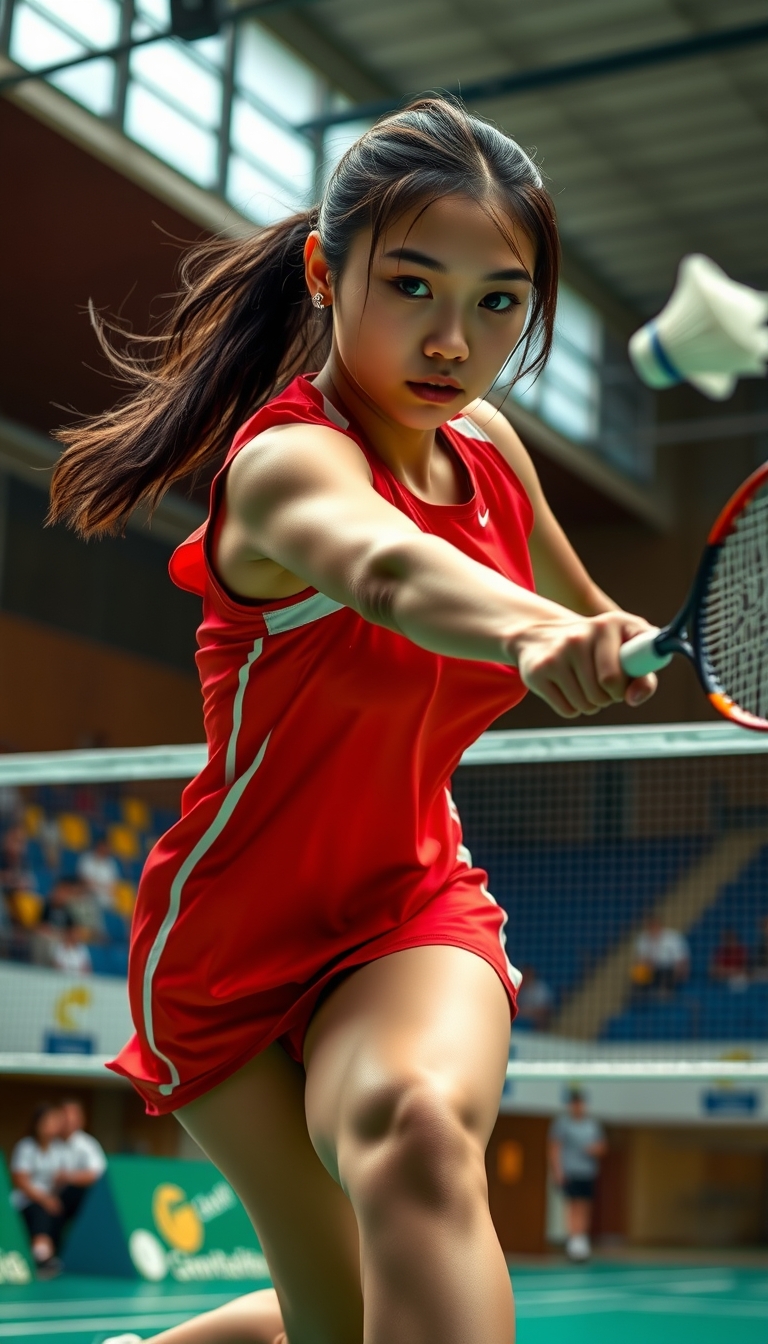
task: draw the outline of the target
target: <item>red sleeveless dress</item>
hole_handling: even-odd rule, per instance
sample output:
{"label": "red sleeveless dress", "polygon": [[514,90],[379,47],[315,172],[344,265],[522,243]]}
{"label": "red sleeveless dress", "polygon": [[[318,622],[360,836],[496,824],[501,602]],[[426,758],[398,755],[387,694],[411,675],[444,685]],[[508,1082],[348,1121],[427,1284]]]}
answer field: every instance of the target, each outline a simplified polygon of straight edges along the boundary
{"label": "red sleeveless dress", "polygon": [[[181,819],[157,842],[144,867],[133,923],[128,990],[136,1033],[110,1067],[130,1078],[153,1114],[176,1110],[206,1092],[276,1039],[300,1061],[304,1036],[320,995],[353,968],[395,951],[420,945],[447,944],[471,950],[494,966],[508,993],[513,1014],[519,976],[506,957],[503,929],[506,917],[486,889],[486,873],[472,866],[448,785],[463,752],[499,715],[521,700],[525,687],[512,667],[435,655],[310,588],[289,599],[264,602],[236,598],[221,585],[210,563],[210,541],[220,511],[226,464],[213,483],[209,519],[175,552],[169,569],[175,584],[202,597],[197,660],[203,690],[208,763],[183,792]],[[531,505],[516,475],[486,435],[462,415],[441,430],[466,477],[468,502],[450,506],[424,503],[404,486],[306,377],[300,377],[245,424],[235,438],[226,463],[252,438],[272,426],[293,423],[329,426],[348,434],[368,458],[375,490],[418,525],[525,588],[534,588],[527,541],[533,520]]]}

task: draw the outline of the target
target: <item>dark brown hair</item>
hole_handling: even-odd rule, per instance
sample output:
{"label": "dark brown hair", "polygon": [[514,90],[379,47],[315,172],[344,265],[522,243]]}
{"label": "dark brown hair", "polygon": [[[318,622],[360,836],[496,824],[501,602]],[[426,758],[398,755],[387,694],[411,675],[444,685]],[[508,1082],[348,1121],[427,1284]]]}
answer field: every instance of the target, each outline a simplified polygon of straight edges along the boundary
{"label": "dark brown hair", "polygon": [[534,243],[536,255],[531,304],[522,342],[521,373],[541,370],[551,347],[557,292],[559,250],[554,209],[535,163],[515,142],[492,125],[474,117],[453,99],[429,96],[378,122],[347,151],[330,178],[320,208],[295,215],[242,240],[210,240],[192,250],[182,262],[177,300],[158,335],[129,339],[122,350],[115,349],[109,334],[118,329],[91,314],[98,339],[114,370],[131,388],[130,394],[112,409],[57,432],[65,448],[52,476],[50,521],[65,521],[85,536],[122,530],[133,509],[144,500],[153,508],[171,483],[206,465],[227,447],[238,427],[297,373],[318,365],[328,347],[330,315],[313,310],[304,277],[303,250],[308,233],[317,226],[333,278],[340,276],[354,236],[366,227],[372,230],[371,254],[389,224],[409,210],[448,195],[463,194],[487,204],[504,236],[513,244],[509,221],[514,219]]}

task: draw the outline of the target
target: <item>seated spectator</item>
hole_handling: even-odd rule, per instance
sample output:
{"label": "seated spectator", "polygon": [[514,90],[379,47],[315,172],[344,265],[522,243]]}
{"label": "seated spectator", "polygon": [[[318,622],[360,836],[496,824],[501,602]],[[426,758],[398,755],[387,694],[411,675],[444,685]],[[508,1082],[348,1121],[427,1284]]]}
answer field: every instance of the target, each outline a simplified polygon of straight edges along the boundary
{"label": "seated spectator", "polygon": [[82,1104],[76,1099],[66,1099],[61,1108],[63,1117],[62,1138],[66,1150],[65,1165],[56,1178],[57,1192],[64,1208],[66,1219],[76,1216],[86,1192],[103,1174],[106,1168],[106,1158],[103,1150],[97,1140],[85,1131],[85,1116]]}
{"label": "seated spectator", "polygon": [[32,1254],[39,1271],[43,1276],[58,1272],[60,1265],[57,1255],[66,1218],[64,1205],[57,1191],[57,1185],[61,1172],[65,1169],[67,1152],[62,1139],[64,1120],[61,1107],[46,1103],[37,1108],[33,1116],[29,1134],[14,1146],[10,1164],[13,1188],[11,1200],[26,1222],[30,1234]]}
{"label": "seated spectator", "polygon": [[0,821],[4,824],[18,824],[22,815],[23,808],[21,792],[18,787],[8,784],[0,786]]}
{"label": "seated spectator", "polygon": [[97,896],[86,884],[76,879],[70,879],[68,884],[69,888],[68,907],[81,934],[82,939],[89,942],[101,942],[106,940],[106,927],[103,908]]}
{"label": "seated spectator", "polygon": [[635,940],[633,964],[631,974],[632,982],[640,990],[652,989],[667,992],[673,990],[687,980],[690,968],[690,953],[687,941],[682,933],[674,929],[663,926],[658,916],[652,915],[648,920],[645,928]]}
{"label": "seated spectator", "polygon": [[748,949],[733,928],[722,930],[720,942],[713,953],[709,969],[710,978],[715,982],[728,983],[732,988],[746,987],[749,961]]}
{"label": "seated spectator", "polygon": [[14,824],[6,830],[0,843],[0,905],[2,912],[0,923],[3,931],[0,946],[3,955],[13,960],[29,960],[31,953],[30,929],[38,922],[42,906],[34,906],[37,895],[37,882],[28,860],[28,844],[26,834],[22,825]]}
{"label": "seated spectator", "polygon": [[70,902],[74,893],[80,890],[80,884],[73,879],[59,878],[51,889],[45,908],[43,916],[43,927],[50,932],[59,932],[75,926],[76,920]]}
{"label": "seated spectator", "polygon": [[768,980],[768,914],[761,919],[759,926],[758,938],[754,953],[752,964],[753,975],[756,980]]}
{"label": "seated spectator", "polygon": [[11,896],[18,891],[37,892],[37,883],[28,858],[28,842],[24,828],[20,825],[13,825],[6,830],[0,843],[0,888],[6,897]]}
{"label": "seated spectator", "polygon": [[83,939],[82,932],[79,926],[73,926],[62,931],[53,943],[50,954],[53,967],[63,972],[78,975],[90,974],[92,970],[92,962],[89,950]]}
{"label": "seated spectator", "polygon": [[74,928],[79,930],[79,942],[100,942],[106,939],[106,929],[103,911],[97,899],[78,879],[62,877],[57,880],[52,889],[45,907],[41,931],[49,938],[49,951],[53,948],[55,941],[62,938],[65,932]]}
{"label": "seated spectator", "polygon": [[48,868],[53,872],[58,870],[61,859],[61,837],[57,819],[44,815],[40,822],[35,836],[42,850],[45,862]]}
{"label": "seated spectator", "polygon": [[534,967],[529,965],[522,968],[523,979],[517,995],[518,1014],[515,1023],[541,1031],[547,1031],[550,1025],[554,1006],[554,994],[547,982],[539,977]]}
{"label": "seated spectator", "polygon": [[92,850],[81,855],[77,867],[77,876],[98,901],[102,909],[115,910],[117,884],[122,876],[116,860],[110,853],[106,837],[101,835],[96,840]]}

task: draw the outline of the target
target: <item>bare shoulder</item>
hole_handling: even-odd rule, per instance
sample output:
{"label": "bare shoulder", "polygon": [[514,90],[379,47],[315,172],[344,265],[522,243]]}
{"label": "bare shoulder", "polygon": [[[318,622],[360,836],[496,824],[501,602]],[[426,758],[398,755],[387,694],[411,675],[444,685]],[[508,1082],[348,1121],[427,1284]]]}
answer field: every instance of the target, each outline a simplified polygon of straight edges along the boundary
{"label": "bare shoulder", "polygon": [[478,398],[465,408],[463,414],[488,436],[498,450],[505,458],[523,484],[536,510],[541,494],[541,489],[537,474],[528,452],[517,433],[503,412],[489,402]]}
{"label": "bare shoulder", "polygon": [[370,469],[362,451],[347,434],[328,426],[305,424],[289,424],[272,427],[257,435],[242,447],[230,465],[227,484],[228,499],[246,502],[257,494],[263,501],[265,494],[270,496],[338,487],[348,480],[351,485],[372,480]]}

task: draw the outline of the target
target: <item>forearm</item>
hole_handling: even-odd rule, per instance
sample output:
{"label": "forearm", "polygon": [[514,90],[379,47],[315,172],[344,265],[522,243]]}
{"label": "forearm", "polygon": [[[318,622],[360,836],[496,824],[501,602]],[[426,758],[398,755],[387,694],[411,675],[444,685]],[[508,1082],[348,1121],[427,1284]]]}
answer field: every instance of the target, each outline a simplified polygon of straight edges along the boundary
{"label": "forearm", "polygon": [[362,616],[399,632],[416,644],[432,652],[461,658],[516,665],[518,639],[529,626],[542,623],[567,623],[573,616],[567,609],[512,582],[495,571],[471,559],[440,538],[424,535],[407,542],[401,542],[374,555],[366,566],[362,582],[355,595]]}
{"label": "forearm", "polygon": [[13,1185],[31,1200],[37,1203],[44,1203],[47,1198],[46,1193],[35,1185],[29,1177],[22,1173],[13,1173]]}

